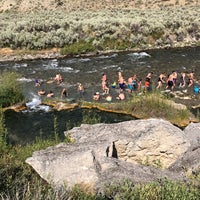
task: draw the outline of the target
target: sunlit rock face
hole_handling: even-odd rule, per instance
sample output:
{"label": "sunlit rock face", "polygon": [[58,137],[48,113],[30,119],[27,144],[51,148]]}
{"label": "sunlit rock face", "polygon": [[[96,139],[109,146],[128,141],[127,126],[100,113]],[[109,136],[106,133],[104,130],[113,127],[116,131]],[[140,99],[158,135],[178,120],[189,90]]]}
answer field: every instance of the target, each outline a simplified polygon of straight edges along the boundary
{"label": "sunlit rock face", "polygon": [[164,120],[158,119],[151,119],[147,120],[136,120],[115,124],[111,124],[83,125],[79,128],[75,128],[70,131],[69,132],[72,138],[74,138],[77,143],[104,141],[104,146],[102,149],[98,149],[99,153],[106,156],[111,157],[113,156],[113,149],[115,148],[117,153],[116,157],[121,160],[133,163],[152,164],[152,162],[159,161],[163,168],[167,168],[181,155],[187,150],[190,145],[190,143],[187,139],[183,131],[170,123]]}
{"label": "sunlit rock face", "polygon": [[181,175],[182,171],[178,167],[174,168],[176,161],[180,159],[192,146],[191,140],[188,139],[187,133],[168,122],[160,119],[150,119],[146,120],[137,120],[129,121],[113,124],[100,124],[90,125],[84,124],[64,133],[70,135],[74,142],[70,144],[63,143],[53,147],[50,147],[45,150],[36,152],[29,158],[25,161],[29,164],[37,171],[40,176],[52,184],[57,186],[64,185],[71,187],[77,184],[85,184],[97,190],[101,190],[105,183],[126,178],[131,179],[134,183],[154,181],[159,178],[166,177],[170,179],[183,179]]}

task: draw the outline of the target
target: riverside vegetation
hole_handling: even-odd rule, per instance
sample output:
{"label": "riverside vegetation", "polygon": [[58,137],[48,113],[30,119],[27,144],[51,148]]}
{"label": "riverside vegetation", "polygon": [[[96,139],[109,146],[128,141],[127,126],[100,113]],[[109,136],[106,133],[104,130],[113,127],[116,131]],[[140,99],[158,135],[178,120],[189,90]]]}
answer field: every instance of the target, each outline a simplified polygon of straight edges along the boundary
{"label": "riverside vegetation", "polygon": [[37,10],[28,13],[24,12],[4,12],[0,13],[1,28],[0,35],[0,48],[7,48],[16,49],[19,54],[34,53],[29,50],[40,50],[57,47],[63,55],[74,55],[88,53],[92,52],[95,53],[108,50],[119,50],[142,49],[194,45],[199,46],[200,30],[200,23],[198,19],[200,18],[200,7],[198,4],[194,7],[190,6],[178,7],[168,7],[160,9],[148,9],[144,10],[123,8],[123,9],[88,10],[68,11],[62,9],[58,10]]}
{"label": "riverside vegetation", "polygon": [[163,95],[159,92],[154,91],[153,93],[147,93],[140,96],[135,95],[130,99],[124,102],[112,103],[104,103],[104,104],[96,102],[84,102],[82,103],[82,107],[95,108],[109,112],[123,113],[132,115],[137,118],[141,118],[144,119],[152,117],[155,118],[162,118],[169,121],[174,124],[180,127],[183,127],[187,125],[191,121],[199,122],[199,115],[198,113],[195,117],[188,109],[179,109],[174,106],[172,102],[168,97]]}
{"label": "riverside vegetation", "polygon": [[[147,184],[141,184],[133,185],[130,180],[124,180],[124,182],[117,183],[112,183],[111,185],[105,186],[104,194],[98,195],[91,191],[84,185],[79,185],[70,190],[63,188],[59,190],[55,190],[38,176],[29,165],[25,164],[26,158],[30,157],[34,151],[46,148],[62,142],[70,143],[70,138],[65,138],[64,142],[58,138],[57,125],[58,127],[57,119],[54,117],[54,137],[44,140],[42,138],[42,129],[40,132],[41,137],[36,138],[35,142],[31,144],[13,146],[8,143],[6,139],[9,133],[6,128],[3,109],[0,109],[0,178],[0,195],[1,199],[148,199],[192,199],[199,199],[200,176],[193,176],[189,177],[189,181],[186,183],[163,180]],[[125,103],[121,104],[116,103],[113,109],[117,109],[120,110],[123,106],[129,111],[137,110],[137,105],[134,109],[134,104],[138,104],[139,108],[143,107],[142,112],[145,112],[145,104],[148,110],[150,105],[157,110],[152,109],[151,113],[162,113],[163,109],[169,109],[168,105],[156,100],[155,95],[154,98],[150,96],[146,98],[148,103],[141,104],[145,99],[135,101],[135,100],[129,102],[129,104]],[[4,87],[8,90],[14,91],[16,90],[10,90],[15,86],[18,75],[6,73],[4,76],[4,80],[11,80],[9,81],[5,81],[5,86],[1,84],[0,87],[1,95],[5,96],[8,100],[6,104],[1,104],[1,106],[16,103],[15,95],[18,97],[20,93],[20,87],[18,87],[17,93],[12,93],[12,98],[15,100],[10,100],[10,97],[3,94],[6,90],[2,90],[1,87]],[[76,126],[82,123],[89,123],[91,124],[100,122],[100,118],[96,115],[85,115],[81,123],[76,125]],[[175,109],[171,109],[173,115],[180,117]],[[72,128],[73,125],[68,122],[66,124],[66,129]],[[188,117],[188,111],[182,116]],[[152,106],[154,105],[160,105],[158,106]]]}

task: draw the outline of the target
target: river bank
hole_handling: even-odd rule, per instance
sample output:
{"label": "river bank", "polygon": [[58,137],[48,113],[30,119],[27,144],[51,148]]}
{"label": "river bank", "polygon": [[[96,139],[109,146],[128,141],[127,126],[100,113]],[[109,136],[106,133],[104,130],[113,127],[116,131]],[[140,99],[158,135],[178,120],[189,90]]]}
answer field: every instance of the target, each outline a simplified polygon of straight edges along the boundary
{"label": "river bank", "polygon": [[88,57],[100,55],[107,55],[112,53],[127,52],[138,52],[151,50],[156,49],[164,49],[187,48],[199,46],[198,43],[194,43],[193,41],[188,42],[181,42],[171,46],[170,45],[153,47],[136,48],[121,50],[112,49],[108,50],[104,50],[100,51],[98,50],[91,52],[84,53],[68,54],[63,54],[61,48],[54,48],[38,50],[18,49],[4,48],[0,48],[0,62],[8,62],[21,61],[25,61],[41,59],[54,59],[71,58],[76,57],[74,58],[81,57]]}
{"label": "river bank", "polygon": [[[103,54],[111,52],[132,51],[137,51],[153,49],[168,48],[173,48],[199,45],[199,22],[198,22],[200,6],[192,6],[193,4],[185,6],[165,7],[161,9],[133,9],[133,7],[124,5],[124,7],[103,9],[98,9],[95,11],[91,9],[75,10],[67,13],[61,9],[62,6],[54,10],[34,10],[30,13],[23,13],[11,10],[0,14],[0,20],[4,21],[0,35],[0,47],[9,47],[0,50],[0,61],[12,61],[57,58],[62,58],[68,56],[79,56]],[[118,2],[115,6],[119,6]],[[113,1],[108,2],[113,4]]]}
{"label": "river bank", "polygon": [[[45,106],[46,112],[50,112],[53,110],[57,112],[68,111],[74,111],[78,109],[97,110],[101,112],[126,115],[131,116],[136,119],[160,118],[165,119],[169,121],[173,124],[181,128],[183,128],[190,124],[191,122],[195,123],[200,121],[197,116],[196,118],[191,111],[192,108],[188,109],[187,105],[181,103],[177,103],[173,100],[168,100],[164,98],[157,94],[149,94],[142,97],[137,97],[131,100],[120,102],[111,103],[97,102],[79,101],[74,103],[70,103],[62,100],[62,101],[51,99],[53,100],[45,100],[35,107],[34,109],[41,107]],[[32,112],[34,108],[30,108],[27,103],[20,103],[3,109],[5,112],[11,110],[18,112],[24,112],[28,111]],[[199,109],[198,104],[194,109]]]}

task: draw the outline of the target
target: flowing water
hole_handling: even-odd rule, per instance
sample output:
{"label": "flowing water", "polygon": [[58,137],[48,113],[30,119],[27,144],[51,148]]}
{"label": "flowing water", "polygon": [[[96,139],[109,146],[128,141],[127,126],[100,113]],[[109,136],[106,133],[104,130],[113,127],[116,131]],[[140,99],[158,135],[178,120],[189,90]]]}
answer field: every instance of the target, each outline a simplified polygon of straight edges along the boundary
{"label": "flowing water", "polygon": [[[161,50],[151,50],[143,52],[135,52],[113,53],[106,55],[98,55],[94,57],[80,58],[53,59],[49,60],[39,60],[15,62],[4,62],[0,63],[0,74],[4,71],[14,71],[19,73],[23,76],[18,80],[24,83],[23,92],[27,99],[27,104],[30,108],[29,111],[18,113],[11,111],[6,111],[6,124],[11,132],[10,139],[13,143],[21,143],[31,141],[42,132],[46,136],[52,136],[53,132],[53,122],[56,116],[61,136],[66,128],[66,123],[71,119],[75,121],[79,121],[82,114],[82,110],[56,112],[51,110],[48,106],[40,105],[44,97],[39,97],[37,94],[38,90],[43,89],[48,93],[51,89],[54,93],[56,99],[59,99],[63,87],[67,88],[69,95],[67,98],[68,101],[75,101],[80,98],[77,89],[78,84],[82,83],[85,88],[84,100],[88,101],[92,101],[93,94],[97,91],[102,92],[101,85],[101,76],[105,72],[110,83],[118,80],[117,74],[120,70],[126,79],[134,74],[136,74],[138,78],[144,79],[148,72],[153,72],[153,82],[156,83],[159,75],[162,71],[168,74],[175,70],[179,73],[184,71],[189,72],[194,71],[196,79],[200,81],[200,47],[196,48],[163,49]],[[102,118],[102,122],[112,123],[116,121],[129,120],[123,115],[106,114],[107,118]],[[59,72],[63,78],[63,82],[59,85],[54,82],[53,79]],[[35,86],[35,81],[36,79],[40,80],[42,84],[39,88]],[[118,94],[115,89],[111,89],[111,93],[115,99]]]}

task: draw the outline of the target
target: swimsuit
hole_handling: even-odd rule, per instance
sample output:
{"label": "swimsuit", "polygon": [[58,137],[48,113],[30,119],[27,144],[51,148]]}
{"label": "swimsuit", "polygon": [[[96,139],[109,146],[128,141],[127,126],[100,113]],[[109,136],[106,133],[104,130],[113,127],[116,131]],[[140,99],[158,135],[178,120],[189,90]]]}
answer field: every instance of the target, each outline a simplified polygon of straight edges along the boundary
{"label": "swimsuit", "polygon": [[121,88],[123,90],[125,86],[125,84],[123,83],[119,83],[120,90]]}

